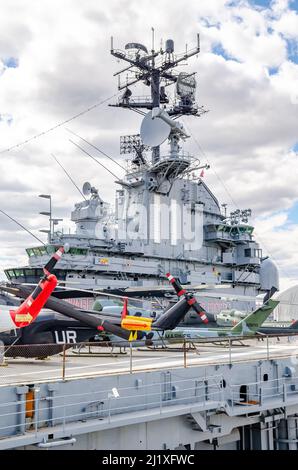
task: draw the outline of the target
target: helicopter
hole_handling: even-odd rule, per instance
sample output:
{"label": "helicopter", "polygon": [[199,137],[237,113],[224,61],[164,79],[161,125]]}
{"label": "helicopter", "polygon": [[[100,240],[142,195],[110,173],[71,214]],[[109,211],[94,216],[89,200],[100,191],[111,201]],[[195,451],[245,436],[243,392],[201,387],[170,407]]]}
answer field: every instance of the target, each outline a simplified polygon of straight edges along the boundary
{"label": "helicopter", "polygon": [[[143,344],[150,347],[157,340],[181,337],[188,339],[202,337],[211,337],[233,335],[255,334],[257,330],[279,302],[268,299],[262,306],[239,321],[232,329],[222,328],[189,328],[178,325],[192,307],[206,327],[208,323],[208,318],[205,311],[197,301],[194,295],[181,286],[179,281],[168,273],[167,278],[174,289],[179,299],[176,303],[156,319],[151,317],[131,315],[128,306],[128,297],[121,298],[123,304],[120,317],[118,312],[99,312],[95,310],[80,310],[64,300],[54,297],[55,291],[47,301],[45,307],[49,309],[41,313],[38,322],[17,337],[16,345],[30,345],[29,352],[26,350],[26,357],[38,356],[38,345],[42,346],[43,355],[49,355],[58,354],[67,344],[68,348],[77,343],[84,342],[91,338],[114,344],[126,345],[130,342],[134,345]],[[24,297],[30,288],[27,284],[12,288],[6,288],[7,291],[14,291],[19,297]],[[88,290],[77,289],[81,292],[93,292]],[[9,354],[13,355],[13,351]]]}
{"label": "helicopter", "polygon": [[43,276],[34,290],[24,297],[24,301],[17,307],[13,308],[9,305],[0,305],[0,333],[8,332],[12,330],[18,330],[30,326],[36,319],[39,313],[54,290],[57,285],[57,278],[52,272],[52,271],[56,264],[60,259],[64,251],[64,247],[60,247],[54,254],[46,264],[43,269]]}
{"label": "helicopter", "polygon": [[[151,345],[154,332],[162,333],[169,330],[174,330],[191,308],[198,314],[203,322],[207,323],[208,319],[193,294],[185,290],[179,301],[157,318],[139,316],[130,314],[127,297],[122,298],[123,304],[121,315],[117,312],[99,312],[95,310],[80,310],[64,300],[51,295],[45,304],[46,310],[42,311],[37,323],[25,332],[3,337],[0,338],[8,346],[13,344],[14,348],[8,349],[8,355],[26,355],[26,357],[36,357],[51,355],[61,352],[65,344],[70,347],[74,344],[86,341],[99,335],[100,337],[110,341],[111,335],[117,340],[121,339],[127,342],[143,341],[146,346]],[[32,288],[28,285],[21,284],[2,287],[3,290],[21,298],[26,297]],[[24,345],[31,346],[28,348],[15,348]],[[169,273],[168,278],[172,284],[173,278]]]}

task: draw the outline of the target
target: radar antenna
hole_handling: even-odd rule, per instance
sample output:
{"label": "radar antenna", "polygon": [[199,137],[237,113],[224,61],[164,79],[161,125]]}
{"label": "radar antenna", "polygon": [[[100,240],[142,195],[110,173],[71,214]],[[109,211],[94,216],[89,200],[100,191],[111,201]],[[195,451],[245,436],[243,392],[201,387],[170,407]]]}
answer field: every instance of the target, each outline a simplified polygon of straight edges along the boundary
{"label": "radar antenna", "polygon": [[85,182],[82,189],[83,193],[85,196],[89,196],[94,197],[93,198],[98,196],[98,191],[94,186],[93,188],[89,182]]}

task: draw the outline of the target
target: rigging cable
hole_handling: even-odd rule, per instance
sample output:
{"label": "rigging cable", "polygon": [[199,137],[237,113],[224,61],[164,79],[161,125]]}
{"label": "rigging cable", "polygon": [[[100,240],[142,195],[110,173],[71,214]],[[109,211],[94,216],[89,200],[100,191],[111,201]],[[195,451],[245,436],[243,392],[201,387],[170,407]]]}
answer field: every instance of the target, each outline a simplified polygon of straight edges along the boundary
{"label": "rigging cable", "polygon": [[112,161],[125,171],[126,171],[125,167],[123,166],[118,162],[110,156],[96,146],[85,139],[76,133],[71,130],[66,128],[66,130],[80,139],[85,142],[89,145],[95,149],[100,153]]}
{"label": "rigging cable", "polygon": [[47,245],[40,239],[35,235],[28,229],[15,219],[4,211],[0,209],[0,212],[6,216],[7,217],[14,222],[29,234],[45,246]]}
{"label": "rigging cable", "polygon": [[120,94],[120,92],[117,92],[109,97],[99,102],[98,102],[82,111],[65,120],[60,122],[53,126],[29,138],[24,141],[7,148],[0,151],[0,155],[4,153],[9,152],[14,149],[18,148],[40,137],[45,135],[50,132],[51,132],[60,127],[72,121],[98,107]]}
{"label": "rigging cable", "polygon": [[79,192],[82,197],[86,200],[87,200],[85,196],[73,179],[71,176],[59,161],[56,156],[52,153],[51,154],[51,155],[59,166],[61,167],[64,172],[70,180],[75,187]]}
{"label": "rigging cable", "polygon": [[119,177],[116,175],[104,165],[100,162],[93,156],[88,152],[85,150],[79,145],[70,139],[69,140],[70,142],[77,147],[83,152],[91,158],[97,163],[101,166],[107,171],[114,177],[118,180],[119,180]]}

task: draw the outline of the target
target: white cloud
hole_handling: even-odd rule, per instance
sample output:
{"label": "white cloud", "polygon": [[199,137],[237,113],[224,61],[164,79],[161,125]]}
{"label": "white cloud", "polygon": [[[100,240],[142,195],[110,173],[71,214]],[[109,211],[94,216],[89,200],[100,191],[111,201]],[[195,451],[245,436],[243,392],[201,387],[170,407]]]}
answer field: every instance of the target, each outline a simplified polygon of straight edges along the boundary
{"label": "white cloud", "polygon": [[298,225],[289,223],[286,226],[286,222],[288,222],[286,213],[280,213],[268,217],[255,220],[256,232],[258,237],[262,244],[264,253],[270,256],[275,260],[279,267],[281,279],[281,289],[297,284],[297,276],[298,254],[297,247],[298,229]]}
{"label": "white cloud", "polygon": [[280,14],[287,10],[289,6],[289,0],[273,0],[271,4],[272,9],[275,14]]}
{"label": "white cloud", "polygon": [[296,12],[292,11],[286,11],[285,13],[281,15],[279,19],[273,23],[274,29],[289,38],[296,38],[297,40],[298,34],[298,16]]}

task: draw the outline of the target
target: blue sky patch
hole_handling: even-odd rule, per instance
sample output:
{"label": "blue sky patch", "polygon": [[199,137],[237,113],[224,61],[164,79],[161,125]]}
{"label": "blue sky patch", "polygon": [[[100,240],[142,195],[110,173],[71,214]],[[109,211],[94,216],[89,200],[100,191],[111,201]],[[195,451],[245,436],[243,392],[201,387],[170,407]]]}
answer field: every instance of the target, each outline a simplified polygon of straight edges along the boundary
{"label": "blue sky patch", "polygon": [[222,46],[221,44],[218,44],[212,48],[212,52],[217,55],[221,55],[225,60],[233,60],[237,62],[240,62],[232,56],[228,54]]}
{"label": "blue sky patch", "polygon": [[279,69],[278,67],[270,67],[272,68],[268,68],[269,74],[270,75],[274,75],[278,73]]}
{"label": "blue sky patch", "polygon": [[260,6],[266,8],[270,8],[271,2],[271,0],[250,0],[250,3],[253,5]]}
{"label": "blue sky patch", "polygon": [[290,8],[297,11],[298,9],[298,0],[290,0],[289,5]]}
{"label": "blue sky patch", "polygon": [[13,57],[9,57],[4,59],[3,60],[4,65],[8,68],[17,68],[19,64],[19,62],[17,58]]}
{"label": "blue sky patch", "polygon": [[[252,5],[258,6],[266,8],[271,8],[271,6],[272,0],[249,0],[249,3]],[[298,0],[290,0],[289,3],[289,8],[293,10],[298,10]]]}
{"label": "blue sky patch", "polygon": [[289,211],[288,214],[288,223],[293,223],[297,224],[298,222],[298,202],[296,203],[295,203]]}
{"label": "blue sky patch", "polygon": [[286,39],[287,44],[288,54],[289,59],[293,62],[298,63],[298,49],[297,42],[296,40],[292,40]]}

